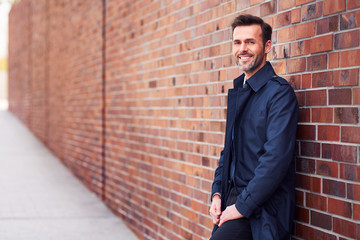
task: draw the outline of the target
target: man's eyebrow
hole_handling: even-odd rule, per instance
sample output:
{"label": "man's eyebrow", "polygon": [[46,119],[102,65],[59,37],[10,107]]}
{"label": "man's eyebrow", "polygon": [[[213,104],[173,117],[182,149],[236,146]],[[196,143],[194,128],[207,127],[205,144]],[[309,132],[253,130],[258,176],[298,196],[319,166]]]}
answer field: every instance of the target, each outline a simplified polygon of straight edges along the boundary
{"label": "man's eyebrow", "polygon": [[[252,41],[256,39],[254,38],[246,38],[248,39],[244,39],[243,41]],[[237,39],[232,40],[235,42],[237,41],[237,42],[242,40]]]}

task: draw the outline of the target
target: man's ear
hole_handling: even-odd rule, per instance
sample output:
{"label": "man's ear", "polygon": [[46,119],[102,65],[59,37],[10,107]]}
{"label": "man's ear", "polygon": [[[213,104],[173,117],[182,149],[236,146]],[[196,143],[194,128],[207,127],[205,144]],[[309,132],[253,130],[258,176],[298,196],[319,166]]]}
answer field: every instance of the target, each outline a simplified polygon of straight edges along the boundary
{"label": "man's ear", "polygon": [[267,54],[270,52],[271,48],[271,40],[268,40],[265,44],[264,50],[266,51],[264,51],[266,55]]}

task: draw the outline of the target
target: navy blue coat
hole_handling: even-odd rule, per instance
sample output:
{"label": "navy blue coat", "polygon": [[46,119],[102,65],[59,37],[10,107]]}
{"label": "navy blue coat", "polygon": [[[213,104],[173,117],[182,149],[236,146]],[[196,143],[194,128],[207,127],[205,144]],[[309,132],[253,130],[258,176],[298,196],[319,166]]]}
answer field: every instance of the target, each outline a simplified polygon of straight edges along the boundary
{"label": "navy blue coat", "polygon": [[236,159],[236,168],[234,181],[238,195],[235,206],[239,212],[250,220],[254,240],[278,239],[289,239],[293,219],[295,203],[295,183],[294,150],[298,117],[298,106],[296,97],[292,88],[286,80],[276,75],[270,63],[268,63],[247,80],[249,88],[242,88],[244,74],[234,80],[234,88],[229,90],[228,97],[227,117],[224,149],[221,153],[218,167],[215,172],[214,181],[212,187],[212,195],[219,192],[222,197],[222,210],[224,210],[227,197],[229,193],[229,175],[231,158],[230,147],[232,143],[232,131],[234,127],[234,147]]}

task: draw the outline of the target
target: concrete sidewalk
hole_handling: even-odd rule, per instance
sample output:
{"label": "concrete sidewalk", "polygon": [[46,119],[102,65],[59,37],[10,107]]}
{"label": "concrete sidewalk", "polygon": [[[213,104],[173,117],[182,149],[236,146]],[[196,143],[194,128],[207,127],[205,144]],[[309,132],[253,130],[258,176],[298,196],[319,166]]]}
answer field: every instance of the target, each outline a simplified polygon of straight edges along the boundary
{"label": "concrete sidewalk", "polygon": [[137,239],[121,220],[117,217],[92,193],[85,188],[80,181],[73,176],[48,150],[44,145],[33,136],[26,127],[21,124],[12,114],[6,111],[0,111],[0,240],[7,240],[61,240],[128,240]]}

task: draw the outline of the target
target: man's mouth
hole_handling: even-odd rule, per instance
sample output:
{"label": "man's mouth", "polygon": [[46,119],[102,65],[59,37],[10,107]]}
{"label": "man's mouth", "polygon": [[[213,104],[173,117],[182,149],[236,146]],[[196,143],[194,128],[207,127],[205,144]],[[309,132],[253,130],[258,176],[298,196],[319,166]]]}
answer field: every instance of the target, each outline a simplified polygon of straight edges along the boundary
{"label": "man's mouth", "polygon": [[251,58],[253,56],[249,55],[238,55],[239,60],[245,61]]}

